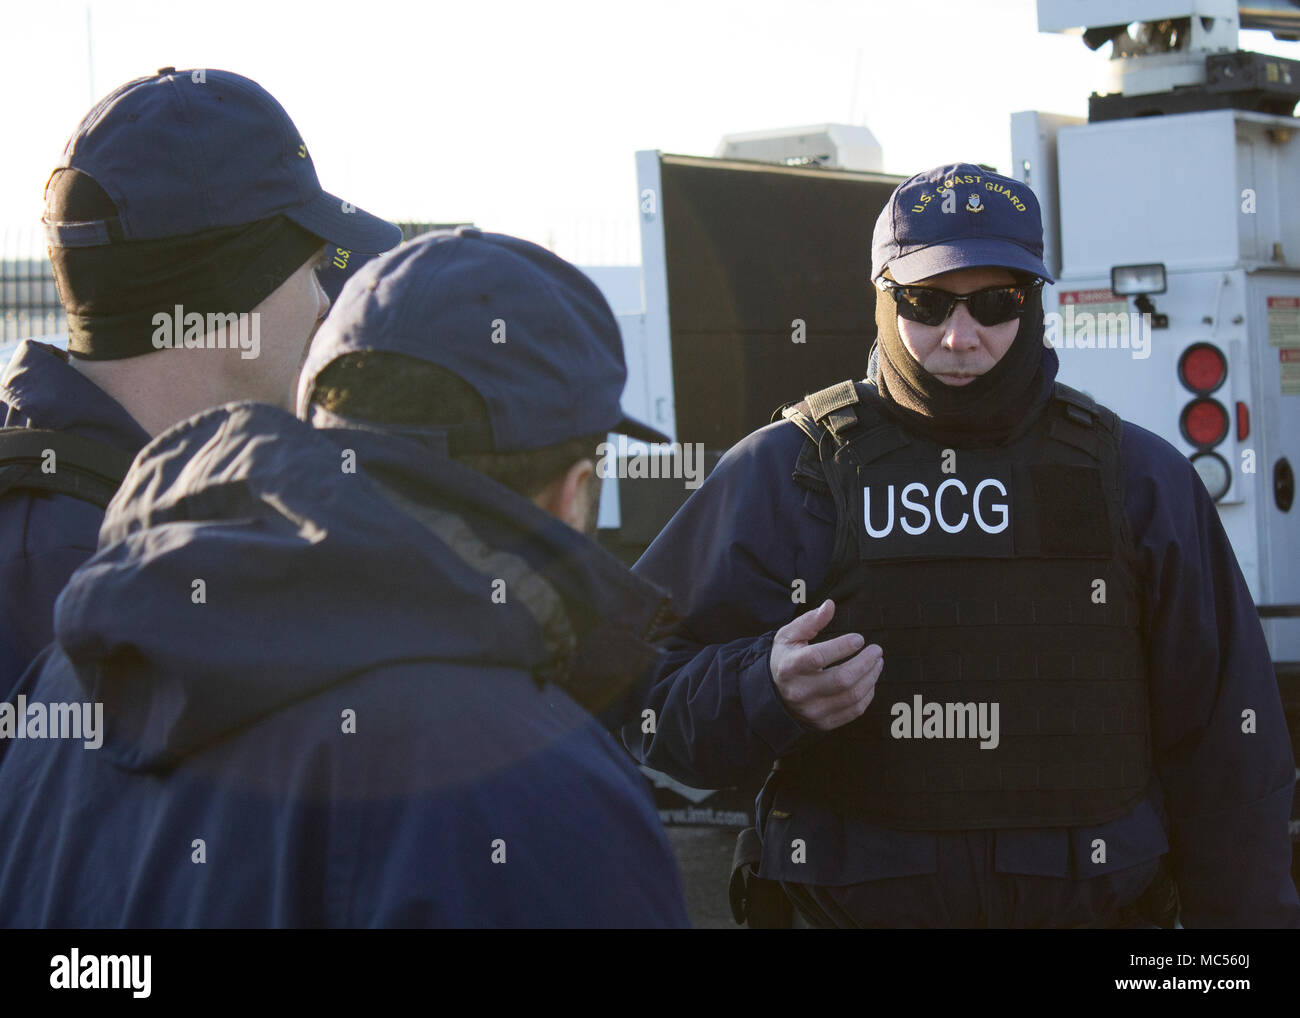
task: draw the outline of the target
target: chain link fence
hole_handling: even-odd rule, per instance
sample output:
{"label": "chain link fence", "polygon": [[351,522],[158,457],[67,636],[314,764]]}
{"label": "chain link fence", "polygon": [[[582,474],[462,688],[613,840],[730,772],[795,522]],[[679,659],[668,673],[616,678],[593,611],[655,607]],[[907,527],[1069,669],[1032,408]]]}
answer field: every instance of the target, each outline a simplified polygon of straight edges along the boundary
{"label": "chain link fence", "polygon": [[9,347],[24,339],[53,335],[65,332],[66,320],[59,298],[51,264],[45,252],[44,233],[37,228],[0,231],[0,349]]}

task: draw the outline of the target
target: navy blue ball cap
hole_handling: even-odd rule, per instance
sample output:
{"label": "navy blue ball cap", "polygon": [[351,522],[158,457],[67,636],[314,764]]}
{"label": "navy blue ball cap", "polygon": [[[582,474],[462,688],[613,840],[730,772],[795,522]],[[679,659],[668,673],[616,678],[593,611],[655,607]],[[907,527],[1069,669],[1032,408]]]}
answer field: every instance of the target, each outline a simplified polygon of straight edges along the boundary
{"label": "navy blue ball cap", "polygon": [[472,386],[486,402],[494,452],[522,451],[550,446],[580,436],[613,432],[651,443],[669,443],[669,436],[624,415],[620,402],[627,374],[619,325],[602,293],[583,272],[547,250],[526,240],[466,227],[424,234],[367,263],[350,279],[315,336],[300,375],[298,416],[310,419],[310,397],[318,374],[332,361],[347,354],[368,351],[401,354],[437,364]]}
{"label": "navy blue ball cap", "polygon": [[91,177],[113,201],[119,214],[109,219],[75,223],[45,222],[48,243],[61,247],[76,247],[183,236],[283,215],[324,240],[350,251],[373,254],[389,249],[402,239],[399,228],[323,190],[304,140],[282,107],[265,89],[249,79],[224,70],[163,68],[155,75],[130,81],[113,91],[89,112],[65,147],[58,169],[73,168]]}
{"label": "navy blue ball cap", "polygon": [[916,174],[898,186],[877,219],[873,236],[871,278],[875,283],[887,268],[898,283],[911,283],[957,269],[977,267],[1003,267],[1028,273],[1054,283],[1043,261],[1043,230],[1039,203],[1030,186],[969,163],[955,163]]}
{"label": "navy blue ball cap", "polygon": [[336,303],[346,282],[376,255],[363,253],[329,244],[323,265],[317,272],[317,277],[332,305]]}

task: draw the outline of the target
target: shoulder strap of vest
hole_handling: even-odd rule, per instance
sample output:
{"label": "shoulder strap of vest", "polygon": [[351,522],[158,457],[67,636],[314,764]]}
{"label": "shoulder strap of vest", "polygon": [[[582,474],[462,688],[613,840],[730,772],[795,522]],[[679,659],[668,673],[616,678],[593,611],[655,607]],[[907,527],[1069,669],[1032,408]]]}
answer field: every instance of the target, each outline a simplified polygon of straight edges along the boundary
{"label": "shoulder strap of vest", "polygon": [[1117,512],[1116,524],[1123,535],[1124,551],[1134,569],[1138,569],[1131,526],[1124,508],[1125,478],[1122,448],[1123,420],[1108,408],[1097,403],[1088,396],[1057,381],[1054,386],[1053,401],[1064,408],[1064,413],[1049,424],[1049,436],[1084,450],[1097,460],[1109,485],[1110,497]]}
{"label": "shoulder strap of vest", "polygon": [[66,495],[106,508],[134,460],[132,455],[114,446],[62,431],[19,427],[0,428],[0,497],[12,490],[27,490]]}
{"label": "shoulder strap of vest", "polygon": [[1121,422],[1119,417],[1108,408],[1098,403],[1089,396],[1060,382],[1055,382],[1054,387],[1054,398],[1068,405],[1066,413],[1086,426],[1100,425],[1108,431],[1117,431]]}
{"label": "shoulder strap of vest", "polygon": [[1117,450],[1123,423],[1114,412],[1099,404],[1089,396],[1057,381],[1054,385],[1052,399],[1060,409],[1060,416],[1050,424],[1050,436],[1082,449],[1098,459],[1102,458],[1101,447],[1103,443]]}
{"label": "shoulder strap of vest", "polygon": [[816,446],[820,447],[821,437],[829,433],[839,447],[851,440],[851,433],[862,423],[858,412],[862,406],[853,380],[846,380],[811,394],[798,404],[787,404],[773,414],[773,421],[782,416],[798,426]]}
{"label": "shoulder strap of vest", "polygon": [[1091,397],[1058,381],[1053,386],[1053,398],[1064,404],[1067,415],[1084,426],[1091,426],[1096,420],[1099,414],[1100,407]]}

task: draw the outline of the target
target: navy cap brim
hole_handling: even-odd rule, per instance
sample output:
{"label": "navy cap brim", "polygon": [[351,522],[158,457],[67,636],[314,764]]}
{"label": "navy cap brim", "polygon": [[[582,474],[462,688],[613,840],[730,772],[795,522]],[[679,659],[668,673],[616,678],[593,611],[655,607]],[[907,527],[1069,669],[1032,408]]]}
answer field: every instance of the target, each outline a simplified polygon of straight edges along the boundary
{"label": "navy cap brim", "polygon": [[620,434],[652,444],[670,444],[672,440],[669,436],[659,431],[625,416],[620,422],[609,430],[614,433]]}
{"label": "navy cap brim", "polygon": [[1017,244],[996,238],[965,238],[954,243],[938,243],[893,259],[886,265],[892,277],[897,283],[908,284],[959,269],[981,267],[1002,267],[1030,273],[1054,284],[1055,280],[1050,275],[1041,259]]}
{"label": "navy cap brim", "polygon": [[322,288],[333,304],[337,302],[340,294],[346,282],[371,260],[379,256],[372,254],[365,254],[330,243],[327,247],[325,263],[317,274]]}
{"label": "navy cap brim", "polygon": [[401,230],[396,226],[322,190],[318,195],[303,205],[286,211],[284,216],[323,239],[342,248],[363,254],[380,254],[396,246],[401,240]]}

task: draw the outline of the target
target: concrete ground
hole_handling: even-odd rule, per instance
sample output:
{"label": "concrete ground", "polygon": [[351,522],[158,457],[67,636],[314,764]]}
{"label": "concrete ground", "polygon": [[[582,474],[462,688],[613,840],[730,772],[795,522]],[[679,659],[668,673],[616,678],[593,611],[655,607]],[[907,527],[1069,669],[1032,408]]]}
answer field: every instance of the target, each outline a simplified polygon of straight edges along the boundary
{"label": "concrete ground", "polygon": [[728,895],[728,884],[737,831],[730,827],[702,826],[668,826],[666,830],[677,857],[681,871],[689,917],[695,929],[718,929],[741,930],[731,916]]}

